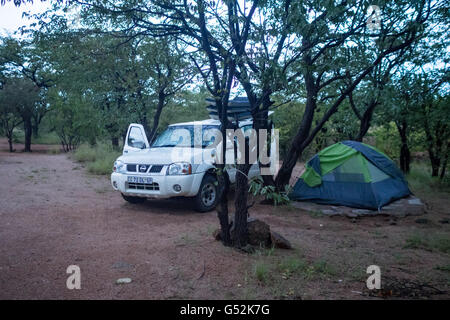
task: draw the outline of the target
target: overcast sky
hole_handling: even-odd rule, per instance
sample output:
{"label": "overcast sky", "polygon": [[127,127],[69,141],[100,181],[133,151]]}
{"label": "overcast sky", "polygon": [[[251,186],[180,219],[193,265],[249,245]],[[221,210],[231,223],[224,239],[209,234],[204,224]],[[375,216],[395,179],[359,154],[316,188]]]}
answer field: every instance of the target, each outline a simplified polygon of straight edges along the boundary
{"label": "overcast sky", "polygon": [[13,33],[18,30],[18,28],[24,25],[28,25],[31,21],[26,18],[22,18],[22,13],[30,11],[32,13],[39,13],[44,11],[51,6],[50,1],[43,2],[39,1],[34,1],[34,3],[28,3],[19,7],[15,7],[12,1],[7,1],[4,6],[0,6],[0,35],[2,36]]}

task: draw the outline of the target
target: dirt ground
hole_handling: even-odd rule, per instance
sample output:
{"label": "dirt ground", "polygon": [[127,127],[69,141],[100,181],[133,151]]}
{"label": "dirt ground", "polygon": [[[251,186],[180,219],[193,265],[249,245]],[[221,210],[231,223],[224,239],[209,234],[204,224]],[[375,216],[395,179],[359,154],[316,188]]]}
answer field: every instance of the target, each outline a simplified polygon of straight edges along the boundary
{"label": "dirt ground", "polygon": [[[259,250],[253,254],[246,254],[223,246],[210,235],[219,226],[216,212],[196,213],[188,202],[181,200],[148,201],[144,204],[134,205],[126,203],[117,192],[113,192],[108,177],[90,175],[80,164],[73,161],[65,154],[54,154],[46,152],[55,146],[33,146],[34,153],[8,153],[6,141],[1,139],[0,147],[0,299],[290,299],[353,299],[416,298],[449,299],[450,257],[448,249],[450,208],[449,194],[434,194],[423,200],[428,204],[428,213],[420,217],[408,217],[394,221],[386,217],[368,217],[357,219],[321,216],[316,213],[302,211],[291,206],[277,207],[257,204],[250,209],[250,215],[269,223],[272,229],[282,234],[291,241],[294,250]],[[366,270],[369,265],[378,265],[381,269],[381,280],[384,291],[370,292],[366,289]],[[66,286],[67,275],[66,270],[69,265],[79,265],[81,272],[81,290],[69,290]],[[130,284],[116,284],[116,280],[125,277],[133,279]]]}

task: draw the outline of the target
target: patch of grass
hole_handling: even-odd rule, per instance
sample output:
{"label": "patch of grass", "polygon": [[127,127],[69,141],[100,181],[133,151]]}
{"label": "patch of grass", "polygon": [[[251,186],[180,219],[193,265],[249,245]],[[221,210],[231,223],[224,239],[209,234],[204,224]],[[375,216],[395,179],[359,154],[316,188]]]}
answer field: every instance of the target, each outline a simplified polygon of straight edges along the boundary
{"label": "patch of grass", "polygon": [[398,252],[393,254],[393,257],[398,264],[401,265],[408,265],[409,261],[408,257],[404,256],[402,253]]}
{"label": "patch of grass", "polygon": [[79,162],[94,162],[96,159],[99,152],[99,148],[97,147],[93,147],[87,144],[81,144],[76,150],[73,155],[74,159]]}
{"label": "patch of grass", "polygon": [[441,266],[436,266],[435,269],[441,271],[447,272],[450,273],[450,265],[443,265]]}
{"label": "patch of grass", "polygon": [[264,284],[268,281],[270,268],[268,264],[266,262],[262,261],[259,261],[255,263],[253,269],[254,276],[255,276],[257,280]]}
{"label": "patch of grass", "polygon": [[352,266],[347,266],[346,270],[347,268],[346,274],[351,280],[357,282],[364,281],[366,280],[368,276],[366,272],[366,266],[362,266],[362,265],[357,266],[351,265]]}
{"label": "patch of grass", "polygon": [[206,228],[199,230],[198,233],[201,236],[208,236],[208,237],[212,235],[217,228],[218,227],[214,224],[208,224]]}
{"label": "patch of grass", "polygon": [[413,191],[418,191],[427,194],[431,194],[437,191],[442,192],[450,192],[450,178],[448,174],[444,179],[440,179],[437,177],[431,177],[431,169],[430,165],[424,162],[415,162],[411,164],[411,168],[410,172],[407,176],[408,183]]}
{"label": "patch of grass", "polygon": [[[41,132],[38,137],[36,137],[32,136],[31,140],[32,144],[38,144],[51,145],[55,144],[58,145],[62,142],[58,136],[55,132]],[[24,143],[25,139],[24,131],[21,129],[15,129],[13,135],[13,142],[16,143]]]}
{"label": "patch of grass", "polygon": [[336,269],[333,265],[326,261],[321,259],[313,263],[314,272],[320,275],[325,275],[334,276],[337,274],[337,270]]}
{"label": "patch of grass", "polygon": [[88,172],[99,175],[106,175],[111,173],[114,162],[120,154],[120,152],[113,149],[110,145],[100,143],[94,147],[86,144],[81,145],[73,154],[74,159],[79,162],[86,163],[86,165]]}
{"label": "patch of grass", "polygon": [[59,148],[52,148],[48,150],[47,153],[48,154],[59,154],[63,151]]}
{"label": "patch of grass", "polygon": [[293,276],[298,275],[306,279],[311,279],[317,277],[330,276],[334,276],[338,273],[335,267],[325,260],[321,259],[310,263],[302,257],[287,257],[281,261],[278,265],[278,270],[281,274],[282,278],[286,280]]}
{"label": "patch of grass", "polygon": [[288,277],[293,274],[306,269],[308,265],[306,261],[304,259],[297,257],[289,257],[284,259],[279,263],[278,267],[279,269],[282,273],[282,275]]}
{"label": "patch of grass", "polygon": [[175,241],[175,245],[180,246],[187,246],[194,245],[198,243],[198,239],[193,238],[190,234],[187,233],[182,235]]}
{"label": "patch of grass", "polygon": [[425,246],[426,244],[424,237],[418,234],[414,234],[412,235],[411,235],[405,240],[406,244],[402,247],[405,249],[418,249]]}
{"label": "patch of grass", "polygon": [[435,235],[430,238],[429,243],[430,247],[435,250],[446,253],[450,253],[450,239],[448,235]]}
{"label": "patch of grass", "polygon": [[106,175],[111,173],[114,161],[117,159],[117,156],[113,155],[115,156],[109,156],[105,158],[100,159],[96,159],[94,162],[87,164],[87,168],[89,172],[98,175]]}
{"label": "patch of grass", "polygon": [[324,214],[320,211],[308,211],[308,214],[313,218],[320,218],[324,216]]}
{"label": "patch of grass", "polygon": [[404,249],[422,249],[432,251],[439,251],[445,253],[450,253],[450,237],[446,234],[437,234],[429,235],[414,233],[409,236],[405,241]]}
{"label": "patch of grass", "polygon": [[254,253],[257,256],[263,257],[265,256],[269,257],[273,255],[275,251],[275,249],[274,247],[268,248],[260,247],[255,250]]}

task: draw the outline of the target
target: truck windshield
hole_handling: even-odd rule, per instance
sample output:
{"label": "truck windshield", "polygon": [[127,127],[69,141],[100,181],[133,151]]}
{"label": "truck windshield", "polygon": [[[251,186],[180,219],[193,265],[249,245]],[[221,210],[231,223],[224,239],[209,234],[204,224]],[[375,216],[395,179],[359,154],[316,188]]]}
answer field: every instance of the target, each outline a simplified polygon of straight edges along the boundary
{"label": "truck windshield", "polygon": [[204,126],[196,125],[185,125],[181,126],[171,126],[159,135],[152,145],[152,147],[181,147],[200,148],[204,148],[214,143],[216,136],[220,134],[219,126],[213,125],[202,125]]}

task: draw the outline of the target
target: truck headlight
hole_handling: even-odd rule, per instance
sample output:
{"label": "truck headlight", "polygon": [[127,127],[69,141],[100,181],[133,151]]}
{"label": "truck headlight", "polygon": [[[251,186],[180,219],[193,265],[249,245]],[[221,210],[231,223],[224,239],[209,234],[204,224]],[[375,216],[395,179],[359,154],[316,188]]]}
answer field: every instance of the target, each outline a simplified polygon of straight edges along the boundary
{"label": "truck headlight", "polygon": [[114,162],[113,171],[113,172],[122,173],[126,173],[126,166],[123,161],[119,160],[118,160]]}
{"label": "truck headlight", "polygon": [[178,163],[174,163],[170,165],[169,166],[167,170],[167,175],[187,175],[192,174],[192,168],[191,164],[184,162],[180,162]]}

